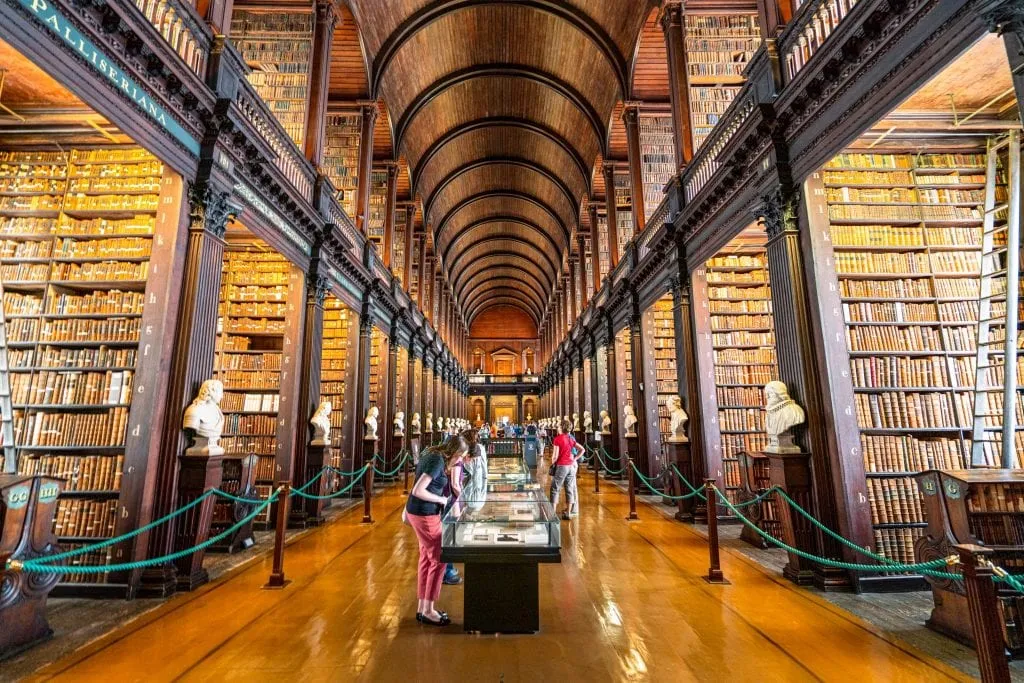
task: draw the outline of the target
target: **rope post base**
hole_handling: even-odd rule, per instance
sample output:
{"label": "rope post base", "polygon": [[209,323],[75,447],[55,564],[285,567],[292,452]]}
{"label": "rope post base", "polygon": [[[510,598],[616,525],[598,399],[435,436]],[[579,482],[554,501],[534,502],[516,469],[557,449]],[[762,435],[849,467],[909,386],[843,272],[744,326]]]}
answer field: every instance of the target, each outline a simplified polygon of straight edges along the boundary
{"label": "rope post base", "polygon": [[628,489],[629,503],[629,513],[626,520],[637,520],[638,518],[636,508],[635,485],[635,475],[633,461],[632,457],[629,457],[627,464]]}
{"label": "rope post base", "polygon": [[709,559],[709,567],[707,576],[703,577],[709,584],[731,584],[725,577],[720,566],[718,525],[717,512],[717,491],[715,487],[716,479],[705,479],[704,493],[707,499],[707,513]]}
{"label": "rope post base", "polygon": [[955,546],[960,559],[974,642],[983,683],[1007,683],[1011,680],[1008,665],[1008,659],[1004,640],[1002,618],[996,584],[993,579],[993,568],[982,559],[993,553],[992,549],[974,545],[964,544]]}
{"label": "rope post base", "polygon": [[272,572],[264,589],[282,589],[291,581],[285,578],[284,565],[285,533],[288,521],[290,497],[290,483],[284,482],[277,491],[279,495],[275,529],[275,540],[273,554],[273,563]]}

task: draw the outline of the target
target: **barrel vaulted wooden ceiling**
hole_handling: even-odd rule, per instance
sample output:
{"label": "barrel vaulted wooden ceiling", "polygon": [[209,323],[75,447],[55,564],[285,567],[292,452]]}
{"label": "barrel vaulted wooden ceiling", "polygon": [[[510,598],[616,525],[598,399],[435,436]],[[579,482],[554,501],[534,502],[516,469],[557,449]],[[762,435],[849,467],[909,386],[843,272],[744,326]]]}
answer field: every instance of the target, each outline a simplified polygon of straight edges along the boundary
{"label": "barrel vaulted wooden ceiling", "polygon": [[[333,49],[332,98],[371,98],[383,104],[375,138],[376,156],[388,152],[408,165],[407,185],[398,190],[422,201],[422,222],[432,231],[434,247],[467,322],[492,305],[514,305],[540,323],[561,271],[580,217],[581,200],[594,196],[594,170],[606,157],[619,158],[625,153],[620,117],[622,102],[641,94],[646,98],[666,100],[663,39],[655,21],[657,0],[347,0]],[[348,77],[339,65],[364,72]]]}

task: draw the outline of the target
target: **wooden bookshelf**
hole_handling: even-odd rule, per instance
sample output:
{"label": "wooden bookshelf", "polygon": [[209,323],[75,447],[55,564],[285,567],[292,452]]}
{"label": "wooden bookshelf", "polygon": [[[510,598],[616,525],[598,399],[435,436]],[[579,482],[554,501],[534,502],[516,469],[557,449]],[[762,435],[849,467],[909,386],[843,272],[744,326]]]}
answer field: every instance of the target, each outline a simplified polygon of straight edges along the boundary
{"label": "wooden bookshelf", "polygon": [[272,486],[275,481],[275,460],[277,441],[277,414],[279,409],[283,342],[288,318],[289,262],[258,239],[230,239],[225,252],[219,310],[215,365],[215,377],[224,383],[224,396],[221,406],[225,416],[225,428],[221,443],[227,456],[256,456],[255,481],[258,486]]}
{"label": "wooden bookshelf", "polygon": [[313,16],[310,11],[272,11],[243,9],[236,7],[231,16],[231,39],[251,71],[248,78],[288,134],[301,149],[304,139],[309,92],[309,74],[312,46]]}
{"label": "wooden bookshelf", "polygon": [[641,113],[639,124],[645,217],[645,224],[650,218],[661,203],[664,196],[663,188],[677,172],[674,147],[674,132],[672,116],[668,113],[651,114]]}
{"label": "wooden bookshelf", "polygon": [[[624,409],[626,405],[632,406],[639,420],[641,416],[634,399],[633,393],[632,358],[632,340],[630,331],[628,327],[616,333],[614,340],[615,345],[616,381],[615,395],[619,404],[609,409],[614,421],[618,416],[617,422],[619,430],[619,445],[621,458],[625,458],[627,453],[626,429],[624,422]],[[612,413],[613,408],[618,410]]]}
{"label": "wooden bookshelf", "polygon": [[[3,283],[0,328],[0,409],[3,422],[5,469],[21,473],[50,475],[67,479],[55,518],[55,534],[65,550],[112,537],[135,526],[138,511],[121,488],[126,461],[137,465],[149,455],[127,445],[127,429],[131,416],[143,309],[149,287],[149,263],[163,192],[164,167],[155,157],[139,147],[71,148],[58,151],[0,151],[0,279]],[[65,576],[62,594],[80,594],[84,589],[122,586],[123,577],[105,574]],[[120,549],[120,545],[71,559],[72,564],[107,565]],[[167,205],[181,206],[168,195]]]}
{"label": "wooden bookshelf", "polygon": [[[914,561],[914,544],[925,528],[924,510],[914,474],[927,469],[962,470],[969,466],[984,206],[986,154],[928,152],[919,154],[846,152],[835,157],[823,168],[822,185],[846,328],[846,336],[866,473],[876,552],[898,561]],[[1006,203],[1005,177],[995,185],[995,204]]]}
{"label": "wooden bookshelf", "polygon": [[698,150],[738,92],[744,81],[743,71],[761,42],[756,14],[686,14],[686,47],[694,148]]}
{"label": "wooden bookshelf", "polygon": [[422,266],[420,262],[420,257],[421,251],[420,247],[423,236],[414,234],[413,243],[413,252],[409,256],[412,260],[412,266],[410,270],[410,280],[406,288],[412,301],[418,302],[418,297],[420,277],[420,273]]}
{"label": "wooden bookshelf", "polygon": [[349,217],[355,216],[355,199],[358,188],[359,164],[359,150],[361,130],[361,116],[357,113],[342,113],[327,115],[322,170],[342,196],[340,200],[343,209]]}
{"label": "wooden bookshelf", "polygon": [[[332,427],[331,466],[343,470],[343,454],[348,453],[350,445],[349,431],[345,429],[344,417],[350,413],[353,399],[349,390],[353,371],[351,356],[358,326],[355,322],[353,312],[334,295],[329,293],[325,296],[323,332],[321,352],[321,401],[327,400],[332,403],[331,423]],[[348,481],[332,475],[328,477],[329,487],[333,492]]]}
{"label": "wooden bookshelf", "polygon": [[676,351],[672,295],[666,295],[657,301],[651,309],[652,357],[655,372],[658,413],[658,430],[663,442],[671,436],[670,417],[666,402],[673,396],[679,397],[679,387],[676,360]]}
{"label": "wooden bookshelf", "polygon": [[395,212],[395,220],[393,229],[392,250],[391,269],[392,273],[404,287],[405,283],[404,281],[404,270],[406,261],[405,244],[407,213],[409,209],[398,207]]}
{"label": "wooden bookshelf", "polygon": [[367,236],[377,249],[379,254],[383,254],[385,217],[386,217],[387,205],[388,174],[386,170],[375,169],[371,174],[369,205],[367,221]]}
{"label": "wooden bookshelf", "polygon": [[763,387],[767,382],[778,379],[771,297],[764,236],[763,232],[756,236],[743,234],[707,263],[706,268],[717,404],[722,444],[722,469],[727,495],[736,503],[741,483],[739,452],[762,452],[766,445]]}
{"label": "wooden bookshelf", "polygon": [[621,259],[625,251],[625,246],[632,238],[634,234],[634,220],[632,212],[632,198],[629,175],[625,173],[617,173],[615,175],[615,188],[616,216],[618,235],[618,252]]}
{"label": "wooden bookshelf", "polygon": [[[376,406],[384,415],[383,403],[386,399],[387,386],[386,381],[388,358],[388,339],[386,335],[374,326],[371,333],[369,388],[369,402],[368,407]],[[378,423],[378,434],[383,434],[383,426]],[[358,416],[361,423],[365,415]]]}

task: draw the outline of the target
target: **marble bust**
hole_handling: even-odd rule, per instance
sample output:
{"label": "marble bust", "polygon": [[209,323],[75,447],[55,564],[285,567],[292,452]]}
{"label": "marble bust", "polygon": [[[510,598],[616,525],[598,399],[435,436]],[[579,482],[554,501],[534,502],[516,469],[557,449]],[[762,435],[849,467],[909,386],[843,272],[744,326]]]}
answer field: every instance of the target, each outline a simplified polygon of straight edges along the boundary
{"label": "marble bust", "polygon": [[314,431],[313,438],[310,445],[319,446],[330,446],[331,424],[330,418],[332,410],[332,404],[329,400],[321,401],[310,421]]}
{"label": "marble bust", "polygon": [[219,446],[219,440],[224,430],[224,416],[219,406],[223,396],[223,385],[219,380],[209,379],[202,383],[196,397],[186,409],[183,418],[183,428],[193,433],[193,445],[185,451],[185,455],[223,455],[224,449]]}
{"label": "marble bust", "polygon": [[421,432],[421,427],[420,414],[414,411],[410,425],[413,436],[419,436]]}
{"label": "marble bust", "polygon": [[601,410],[600,413],[601,423],[600,421],[601,431],[604,434],[610,434],[610,429],[612,422],[608,410]]}
{"label": "marble bust", "polygon": [[432,433],[434,430],[434,425],[433,414],[430,412],[426,412],[426,431]]}
{"label": "marble bust", "polygon": [[379,414],[379,409],[375,406],[371,406],[367,412],[364,422],[365,431],[364,432],[364,440],[377,440],[378,423],[377,418]]}
{"label": "marble bust", "polygon": [[688,441],[685,426],[689,418],[681,406],[681,399],[677,396],[670,396],[666,401],[670,416],[670,427],[671,435],[668,440],[675,443],[682,443]]}
{"label": "marble bust", "polygon": [[766,405],[766,431],[768,438],[768,445],[764,451],[774,453],[791,453],[800,452],[800,448],[793,443],[792,428],[805,422],[806,418],[804,409],[789,396],[788,389],[784,383],[779,381],[771,381],[766,385],[764,390]]}
{"label": "marble bust", "polygon": [[636,426],[638,420],[631,405],[628,404],[624,406],[624,426],[626,431],[625,436],[628,437],[637,437]]}
{"label": "marble bust", "polygon": [[579,414],[574,412],[572,416],[572,421],[573,431],[579,431],[580,427]]}
{"label": "marble bust", "polygon": [[592,416],[590,411],[584,411],[583,416],[583,427],[584,431],[588,433],[592,431],[593,425]]}
{"label": "marble bust", "polygon": [[393,422],[394,431],[393,432],[394,436],[404,436],[405,426],[405,417],[403,411],[398,411],[395,415]]}

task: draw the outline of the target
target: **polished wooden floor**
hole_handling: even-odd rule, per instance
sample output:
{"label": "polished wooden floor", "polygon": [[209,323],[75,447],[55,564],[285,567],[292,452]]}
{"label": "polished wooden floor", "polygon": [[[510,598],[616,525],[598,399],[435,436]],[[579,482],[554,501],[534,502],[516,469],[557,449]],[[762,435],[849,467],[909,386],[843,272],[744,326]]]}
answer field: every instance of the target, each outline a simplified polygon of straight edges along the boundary
{"label": "polished wooden floor", "polygon": [[732,586],[710,586],[700,579],[707,562],[705,541],[690,530],[641,505],[639,522],[626,522],[626,496],[609,486],[596,496],[583,487],[581,519],[563,523],[563,564],[541,566],[542,633],[531,636],[466,636],[460,629],[462,588],[444,587],[440,603],[457,623],[443,630],[419,625],[414,619],[416,544],[412,531],[400,523],[401,491],[393,489],[375,498],[376,524],[360,525],[361,509],[293,543],[287,550],[286,573],[293,582],[283,591],[263,591],[270,560],[262,559],[192,595],[179,597],[120,631],[43,670],[38,679],[126,681],[204,680],[403,681],[805,681],[940,681],[965,677],[808,593],[791,587],[740,556],[726,553],[722,563]]}

